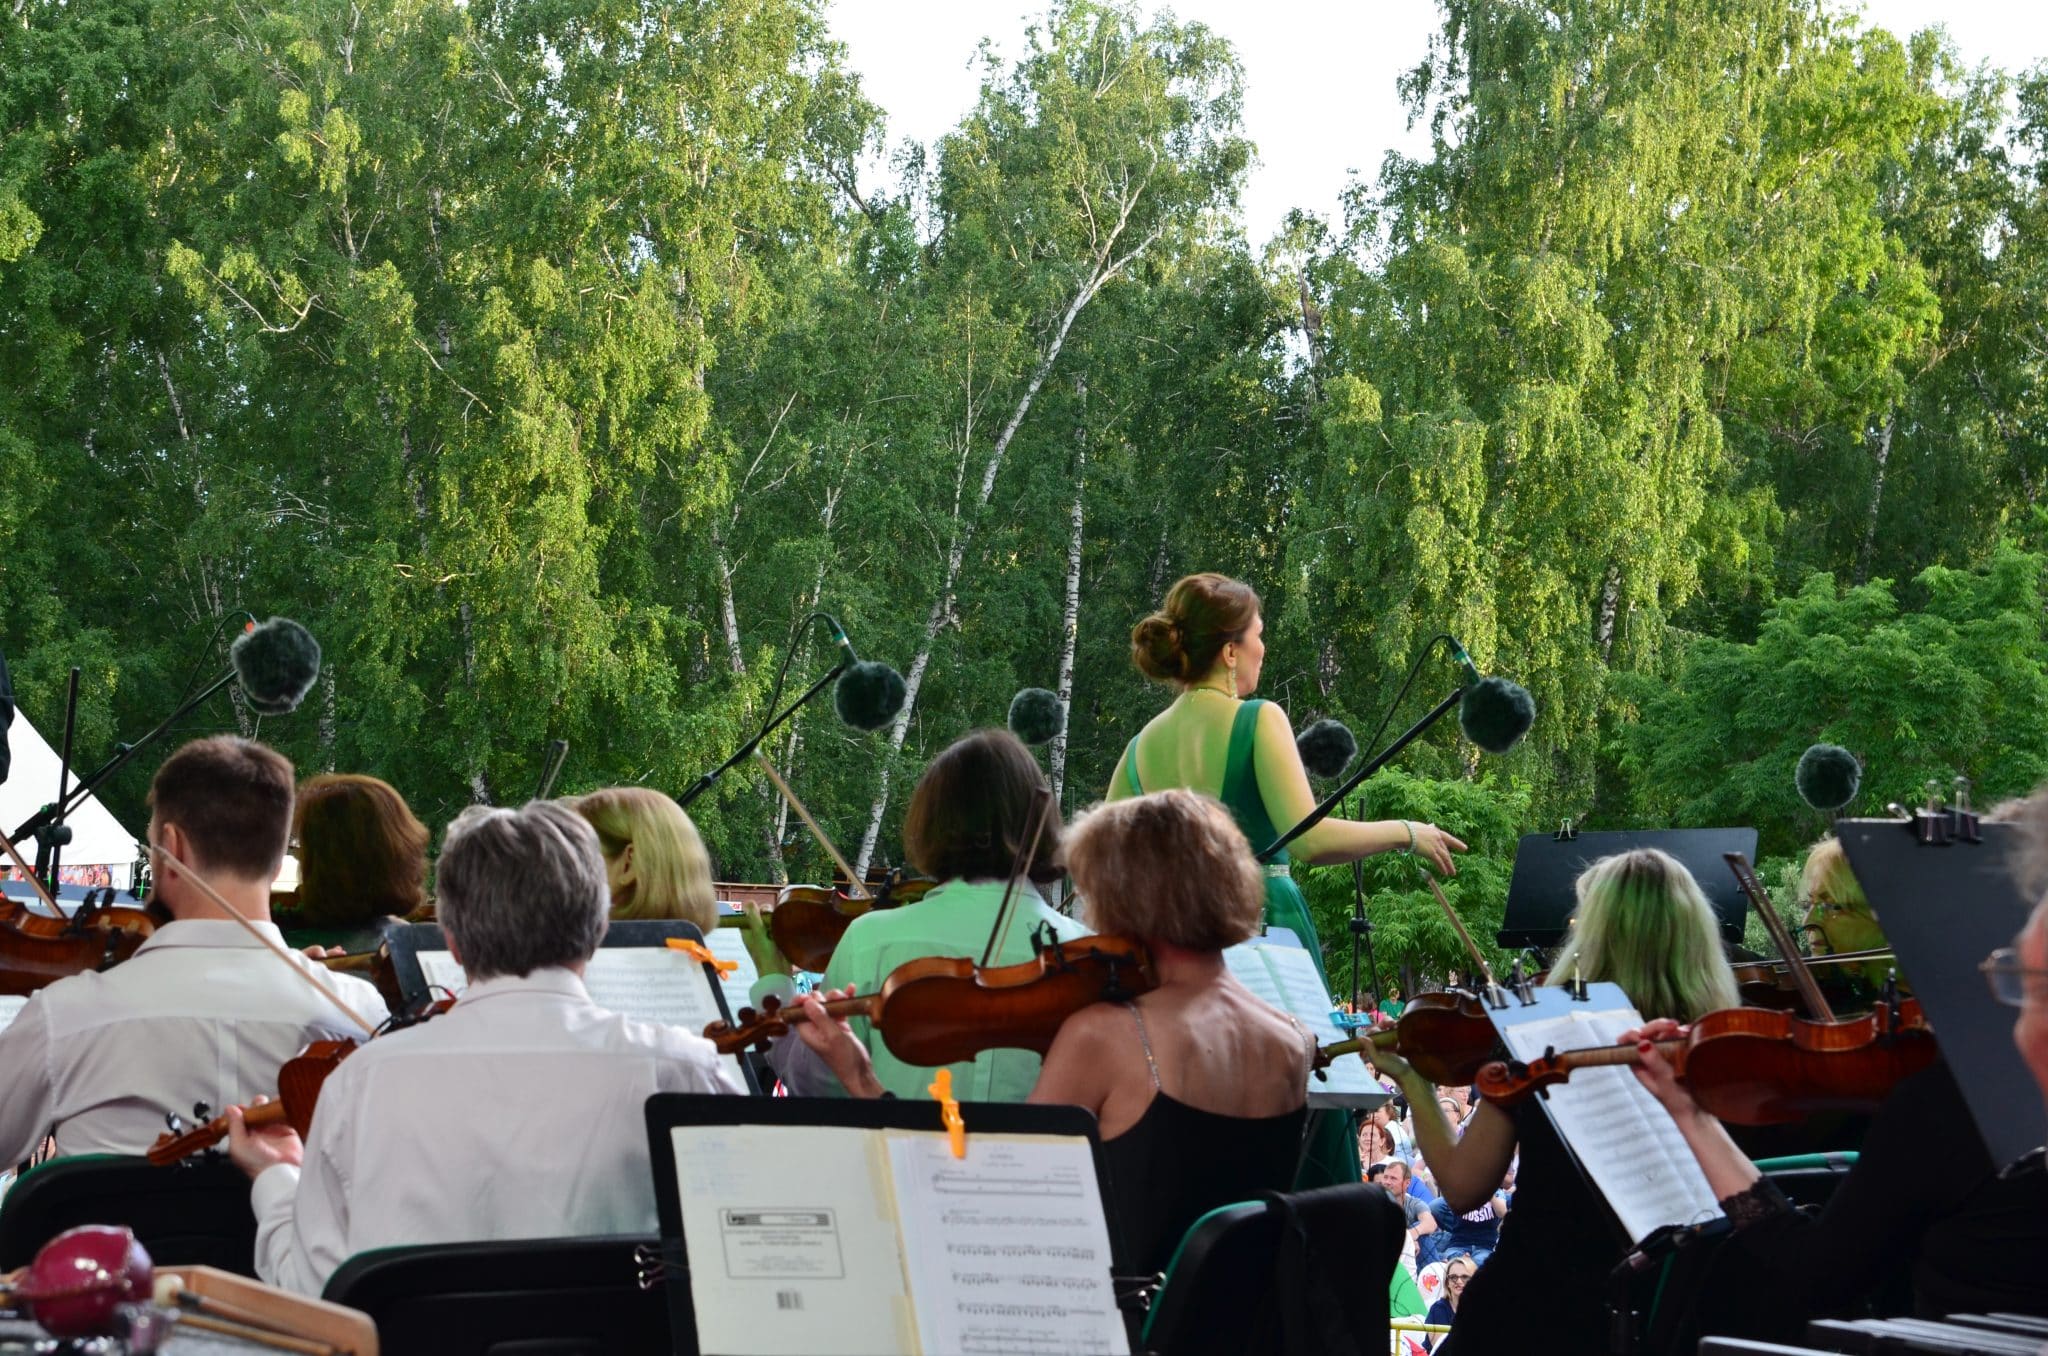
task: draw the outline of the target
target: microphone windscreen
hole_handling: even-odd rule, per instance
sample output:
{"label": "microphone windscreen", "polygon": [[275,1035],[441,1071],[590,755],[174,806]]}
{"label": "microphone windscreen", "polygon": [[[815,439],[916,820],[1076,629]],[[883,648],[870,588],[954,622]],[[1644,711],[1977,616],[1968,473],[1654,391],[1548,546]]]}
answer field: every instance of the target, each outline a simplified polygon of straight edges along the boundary
{"label": "microphone windscreen", "polygon": [[307,629],[289,618],[273,617],[236,638],[230,648],[230,661],[247,704],[260,715],[283,715],[295,710],[318,679],[322,650]]}
{"label": "microphone windscreen", "polygon": [[877,661],[861,661],[850,666],[834,686],[834,705],[839,718],[848,725],[861,730],[875,730],[889,723],[903,707],[907,693],[905,681],[895,669]]}
{"label": "microphone windscreen", "polygon": [[1059,734],[1064,725],[1065,705],[1052,690],[1027,686],[1016,693],[1008,709],[1007,724],[1011,732],[1026,745],[1036,746],[1047,744]]}
{"label": "microphone windscreen", "polygon": [[1310,776],[1321,779],[1330,779],[1340,776],[1356,756],[1358,749],[1355,737],[1344,723],[1326,717],[1316,721],[1304,729],[1297,737],[1297,749],[1304,767]]}
{"label": "microphone windscreen", "polygon": [[1829,811],[1840,809],[1854,800],[1860,787],[1861,766],[1853,754],[1841,746],[1830,744],[1814,744],[1801,755],[1795,771],[1795,784],[1802,799],[1816,810]]}
{"label": "microphone windscreen", "polygon": [[1534,700],[1525,688],[1497,676],[1490,676],[1467,688],[1460,704],[1459,721],[1465,737],[1484,751],[1495,754],[1507,753],[1532,727],[1536,714]]}

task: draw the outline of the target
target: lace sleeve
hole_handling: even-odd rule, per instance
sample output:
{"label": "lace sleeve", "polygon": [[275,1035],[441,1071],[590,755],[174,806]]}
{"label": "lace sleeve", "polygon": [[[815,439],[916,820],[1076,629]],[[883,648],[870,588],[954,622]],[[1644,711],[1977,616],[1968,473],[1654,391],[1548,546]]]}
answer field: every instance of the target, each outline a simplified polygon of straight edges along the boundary
{"label": "lace sleeve", "polygon": [[1746,1190],[1721,1200],[1720,1205],[1735,1230],[1742,1230],[1774,1217],[1794,1213],[1794,1207],[1779,1188],[1767,1177],[1761,1177]]}

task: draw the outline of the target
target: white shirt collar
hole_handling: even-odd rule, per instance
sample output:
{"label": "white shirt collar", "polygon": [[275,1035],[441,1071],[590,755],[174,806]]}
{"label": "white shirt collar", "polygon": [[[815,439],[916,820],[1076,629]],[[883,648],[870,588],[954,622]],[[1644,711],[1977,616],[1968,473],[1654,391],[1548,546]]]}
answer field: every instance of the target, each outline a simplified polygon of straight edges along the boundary
{"label": "white shirt collar", "polygon": [[463,991],[457,1007],[472,1005],[481,1000],[520,994],[533,994],[570,999],[585,1002],[591,1001],[582,979],[567,968],[548,967],[534,970],[524,977],[503,975],[469,983]]}
{"label": "white shirt collar", "polygon": [[[161,924],[137,951],[179,947],[196,947],[238,949],[262,949],[262,943],[239,923],[231,919],[184,919]],[[282,933],[273,921],[252,921],[250,926],[274,942],[283,943]]]}

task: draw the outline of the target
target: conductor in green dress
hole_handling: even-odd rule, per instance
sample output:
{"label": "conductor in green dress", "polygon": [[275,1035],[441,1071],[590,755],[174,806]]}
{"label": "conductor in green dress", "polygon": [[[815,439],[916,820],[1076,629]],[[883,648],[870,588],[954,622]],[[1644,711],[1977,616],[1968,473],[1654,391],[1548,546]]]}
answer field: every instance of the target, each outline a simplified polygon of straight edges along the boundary
{"label": "conductor in green dress", "polygon": [[[1256,851],[1309,815],[1316,803],[1286,713],[1278,704],[1255,698],[1265,652],[1260,601],[1252,587],[1214,572],[1182,577],[1168,592],[1161,608],[1137,624],[1132,633],[1133,660],[1146,676],[1178,689],[1177,698],[1130,741],[1113,775],[1108,800],[1181,786],[1215,795],[1227,806]],[[1385,851],[1412,851],[1444,877],[1456,874],[1454,853],[1466,851],[1466,844],[1434,824],[1408,820],[1352,821],[1331,816],[1296,838],[1293,848],[1312,865],[1343,863]],[[1305,898],[1291,875],[1285,850],[1266,866],[1266,925],[1292,930],[1322,969],[1322,950]]]}

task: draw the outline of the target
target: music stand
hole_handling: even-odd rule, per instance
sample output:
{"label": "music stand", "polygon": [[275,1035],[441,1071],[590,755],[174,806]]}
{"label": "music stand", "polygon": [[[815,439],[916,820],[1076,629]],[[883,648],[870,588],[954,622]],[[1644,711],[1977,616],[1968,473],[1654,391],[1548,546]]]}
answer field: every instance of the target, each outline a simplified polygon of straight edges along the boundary
{"label": "music stand", "polygon": [[[897,1099],[776,1098],[746,1099],[697,1094],[659,1094],[648,1099],[645,1110],[661,1238],[658,1268],[667,1283],[676,1352],[681,1356],[701,1350],[685,1228],[686,1209],[678,1150],[679,1131],[729,1126],[722,1149],[732,1157],[724,1168],[690,1162],[691,1180],[726,1197],[718,1204],[719,1240],[700,1240],[699,1252],[725,1274],[703,1279],[716,1292],[770,1285],[775,1309],[791,1315],[831,1303],[832,1282],[844,1282],[882,1260],[869,1251],[843,1249],[839,1232],[859,1222],[838,1212],[818,1191],[788,1184],[768,1165],[773,1186],[758,1200],[740,1159],[772,1157],[774,1149],[760,1141],[764,1131],[799,1129],[827,1132],[943,1132],[941,1109],[936,1101]],[[977,1136],[1085,1141],[1102,1210],[1100,1240],[1106,1290],[1116,1269],[1117,1232],[1095,1118],[1073,1106],[967,1102],[958,1104],[970,1145]],[[950,1187],[965,1205],[1017,1187],[1078,1216],[1088,1213],[1078,1195],[1069,1201],[1053,1179],[984,1181],[972,1161],[962,1163]],[[957,1263],[974,1274],[1000,1267],[1004,1251],[1031,1252],[1028,1238],[992,1233],[980,1253]],[[867,1158],[874,1181],[857,1190],[867,1215],[883,1208],[879,1173],[890,1157],[882,1151]],[[1059,1287],[1047,1287],[1044,1303],[1100,1302]],[[770,1350],[772,1339],[758,1332],[755,1349]]]}
{"label": "music stand", "polygon": [[[732,1021],[719,974],[709,962],[686,969],[687,959],[677,954],[674,966],[647,959],[654,949],[666,950],[670,938],[704,942],[696,925],[682,920],[613,921],[584,975],[584,984],[597,1004],[639,1020],[683,1027],[699,1034],[710,1021]],[[418,1002],[440,988],[459,993],[460,974],[439,924],[421,923],[394,928],[388,939],[399,988],[409,1004]],[[763,1091],[749,1062],[734,1055],[724,1057],[750,1094]],[[702,987],[678,981],[691,971],[704,977]],[[628,952],[637,952],[630,964],[624,963]],[[607,964],[608,956],[622,964]]]}
{"label": "music stand", "polygon": [[1746,929],[1749,905],[1722,858],[1725,852],[1738,852],[1754,860],[1758,833],[1753,827],[1678,830],[1592,831],[1567,834],[1535,833],[1521,837],[1497,944],[1506,949],[1547,948],[1561,943],[1576,905],[1575,882],[1585,869],[1599,859],[1640,848],[1661,849],[1687,867],[1712,905],[1726,943],[1739,943]]}
{"label": "music stand", "polygon": [[2008,1164],[2048,1140],[2048,1117],[2031,1074],[2011,1039],[2016,1010],[1997,1003],[1977,967],[1992,950],[2011,945],[2035,904],[2021,889],[2014,869],[2020,845],[2020,827],[1995,821],[1980,824],[1981,842],[1954,841],[1941,845],[1922,844],[1910,820],[1839,820],[1835,831],[1928,1021],[1995,1164]]}

